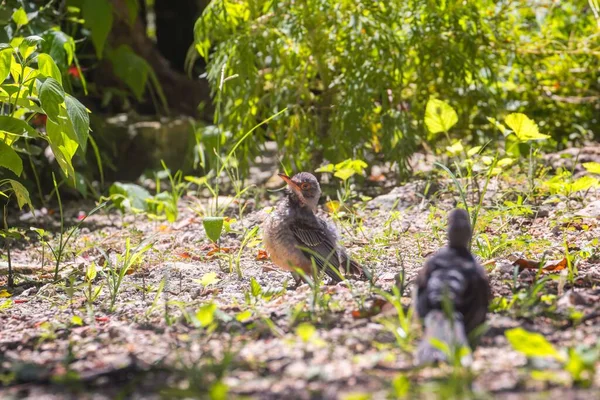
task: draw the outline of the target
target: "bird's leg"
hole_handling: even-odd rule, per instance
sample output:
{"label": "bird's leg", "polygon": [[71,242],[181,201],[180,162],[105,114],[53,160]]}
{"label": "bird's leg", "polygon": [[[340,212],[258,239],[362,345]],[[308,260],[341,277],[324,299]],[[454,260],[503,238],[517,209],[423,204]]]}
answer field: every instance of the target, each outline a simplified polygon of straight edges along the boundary
{"label": "bird's leg", "polygon": [[288,286],[287,290],[296,290],[303,282],[303,280],[299,274],[295,272],[291,272],[292,277],[294,281],[294,285],[290,286]]}

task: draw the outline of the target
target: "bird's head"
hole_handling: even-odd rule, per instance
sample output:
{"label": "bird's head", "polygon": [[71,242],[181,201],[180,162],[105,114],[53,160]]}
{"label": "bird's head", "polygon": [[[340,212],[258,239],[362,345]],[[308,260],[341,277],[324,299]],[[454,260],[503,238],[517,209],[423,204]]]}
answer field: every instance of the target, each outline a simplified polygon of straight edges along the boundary
{"label": "bird's head", "polygon": [[321,194],[321,191],[319,183],[315,176],[306,172],[301,172],[291,177],[284,174],[277,174],[288,184],[288,195],[292,203],[301,207],[307,207],[311,210],[315,211]]}
{"label": "bird's head", "polygon": [[450,247],[459,248],[468,248],[472,235],[472,231],[469,214],[466,210],[457,208],[450,213],[448,219],[448,239]]}

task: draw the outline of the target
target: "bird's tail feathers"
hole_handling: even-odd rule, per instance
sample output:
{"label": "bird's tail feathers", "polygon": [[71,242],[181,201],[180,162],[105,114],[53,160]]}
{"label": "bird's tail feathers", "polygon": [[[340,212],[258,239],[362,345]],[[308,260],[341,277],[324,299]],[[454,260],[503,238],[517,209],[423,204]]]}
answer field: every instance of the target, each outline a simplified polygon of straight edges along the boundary
{"label": "bird's tail feathers", "polygon": [[427,364],[439,362],[444,362],[453,363],[458,359],[463,366],[472,364],[472,357],[461,314],[455,312],[451,319],[441,310],[432,310],[426,316],[424,320],[424,337],[417,349],[417,364]]}
{"label": "bird's tail feathers", "polygon": [[344,276],[353,275],[362,278],[366,280],[372,280],[372,272],[360,264],[356,261],[348,257],[346,257],[343,261],[342,269],[344,270]]}

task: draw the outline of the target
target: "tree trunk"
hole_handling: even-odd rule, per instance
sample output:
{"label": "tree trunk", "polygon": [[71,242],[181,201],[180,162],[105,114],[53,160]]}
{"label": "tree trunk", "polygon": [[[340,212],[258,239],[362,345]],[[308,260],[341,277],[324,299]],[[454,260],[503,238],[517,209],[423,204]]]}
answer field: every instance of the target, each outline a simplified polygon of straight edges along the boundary
{"label": "tree trunk", "polygon": [[[153,41],[147,36],[143,21],[138,17],[132,27],[128,22],[129,15],[125,0],[110,0],[113,6],[114,18],[113,26],[109,38],[110,47],[116,48],[124,43],[133,49],[135,53],[145,59],[153,69],[161,85],[170,109],[174,113],[179,113],[199,117],[210,120],[211,99],[209,86],[207,80],[195,80],[191,79],[183,73],[175,70],[166,58],[161,54]],[[198,114],[198,108],[201,102],[207,103],[202,116]],[[175,2],[170,1],[171,7],[175,8],[179,1]],[[192,34],[189,40],[193,40],[193,32]]]}

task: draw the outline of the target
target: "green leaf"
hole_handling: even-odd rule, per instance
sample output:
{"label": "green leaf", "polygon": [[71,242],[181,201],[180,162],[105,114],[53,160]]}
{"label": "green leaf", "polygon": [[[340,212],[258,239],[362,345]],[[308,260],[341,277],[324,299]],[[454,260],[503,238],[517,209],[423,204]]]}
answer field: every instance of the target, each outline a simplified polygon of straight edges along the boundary
{"label": "green leaf", "polygon": [[446,147],[446,151],[448,152],[450,156],[455,156],[462,153],[464,150],[464,148],[461,141],[459,140],[452,145]]}
{"label": "green leaf", "polygon": [[13,59],[13,49],[10,47],[0,50],[0,85],[4,82],[8,76],[10,72],[11,66]]}
{"label": "green leaf", "polygon": [[216,304],[212,303],[201,306],[196,313],[196,318],[202,327],[206,327],[211,324],[212,324],[214,320],[214,316],[217,309]]}
{"label": "green leaf", "polygon": [[73,61],[75,50],[75,43],[73,38],[59,30],[48,30],[43,34],[44,41],[42,44],[42,51],[50,55],[50,56],[62,71],[66,71]]}
{"label": "green leaf", "polygon": [[19,52],[24,60],[26,59],[37,50],[38,45],[43,42],[43,38],[37,35],[33,35],[24,38],[21,42],[18,47]]}
{"label": "green leaf", "polygon": [[593,187],[597,187],[599,182],[598,180],[590,176],[586,175],[578,179],[571,184],[570,191],[573,193],[580,191],[584,191],[592,188]]}
{"label": "green leaf", "polygon": [[354,170],[350,168],[345,168],[343,169],[337,170],[334,174],[334,176],[344,181],[348,180],[351,177],[356,174],[355,170]]}
{"label": "green leaf", "polygon": [[87,141],[89,135],[90,119],[86,107],[71,95],[67,94],[65,98],[66,111],[73,128],[78,143],[84,152],[86,151]]}
{"label": "green leaf", "polygon": [[29,22],[27,14],[23,8],[21,7],[14,12],[12,16],[12,20],[16,23],[17,27],[18,28],[19,28],[25,25]]}
{"label": "green leaf", "polygon": [[76,315],[73,315],[71,319],[71,324],[74,325],[81,326],[83,325],[83,321],[81,317]]}
{"label": "green leaf", "polygon": [[27,204],[31,210],[33,210],[33,206],[30,199],[29,194],[26,188],[19,182],[11,179],[8,179],[4,181],[10,184],[14,193],[16,197],[19,208],[22,209]]}
{"label": "green leaf", "polygon": [[97,273],[96,265],[95,262],[92,262],[88,267],[86,271],[86,278],[88,282],[92,282],[96,277]]}
{"label": "green leaf", "polygon": [[12,171],[15,175],[20,176],[22,172],[23,168],[23,164],[21,159],[17,153],[8,145],[2,141],[0,141],[0,167],[4,167]]}
{"label": "green leaf", "polygon": [[595,174],[600,174],[600,163],[596,162],[586,162],[588,163],[583,163],[583,167],[589,172]]}
{"label": "green leaf", "polygon": [[38,135],[37,131],[24,121],[23,120],[8,116],[0,116],[0,141],[4,141],[8,145],[12,144],[18,137],[22,136],[30,138],[37,137]]}
{"label": "green leaf", "polygon": [[505,119],[505,123],[512,129],[520,142],[524,142],[540,140],[544,140],[550,138],[550,135],[540,134],[539,129],[536,123],[524,114],[520,113],[513,113],[508,115]]}
{"label": "green leaf", "polygon": [[250,310],[246,310],[242,312],[237,314],[236,316],[236,320],[240,322],[244,322],[248,320],[252,317],[252,311]]}
{"label": "green leaf", "polygon": [[450,128],[458,122],[458,117],[456,111],[447,103],[437,99],[431,98],[428,102],[426,106],[425,119],[425,123],[430,133],[435,134],[442,132],[448,132]]}
{"label": "green leaf", "polygon": [[557,351],[555,347],[544,338],[541,334],[529,332],[521,328],[515,328],[506,331],[505,336],[513,348],[517,351],[522,353],[528,357],[549,357],[554,358],[560,361],[564,361],[564,357]]}
{"label": "green leaf", "polygon": [[125,0],[126,6],[128,10],[128,22],[131,27],[133,27],[139,13],[139,5],[138,0]]}
{"label": "green leaf", "polygon": [[111,52],[109,56],[113,66],[113,70],[116,76],[124,82],[131,90],[137,99],[141,101],[148,79],[149,73],[151,69],[150,65],[142,58],[137,55],[129,46],[121,45],[116,50]]}
{"label": "green leaf", "polygon": [[41,102],[41,107],[49,118],[47,119],[59,124],[58,118],[60,113],[60,106],[65,100],[65,93],[60,83],[56,80],[52,78],[46,78],[39,88],[39,98]]}
{"label": "green leaf", "polygon": [[215,272],[211,272],[204,274],[200,280],[199,279],[199,283],[205,287],[207,287],[220,281],[220,280]]}
{"label": "green leaf", "polygon": [[38,55],[38,60],[37,58],[38,66],[38,70],[42,76],[52,78],[59,82],[62,86],[62,75],[58,67],[50,55],[42,53]]}
{"label": "green leaf", "polygon": [[114,204],[117,208],[123,211],[125,210],[132,209],[135,211],[144,211],[148,210],[148,205],[147,200],[153,196],[144,188],[136,184],[115,182],[109,189],[109,193]]}
{"label": "green leaf", "polygon": [[78,147],[77,142],[68,136],[62,120],[58,123],[53,122],[49,117],[46,122],[46,129],[47,135],[51,149],[59,165],[66,176],[74,178],[75,174],[72,162],[72,158],[76,152]]}
{"label": "green leaf", "polygon": [[108,0],[84,0],[82,7],[82,14],[85,21],[84,26],[90,30],[92,42],[96,50],[96,54],[99,59],[103,59],[103,53],[106,41],[111,30],[113,22],[113,13],[112,6]]}
{"label": "green leaf", "polygon": [[334,164],[328,164],[315,170],[315,172],[320,173],[330,173],[334,172],[335,166]]}
{"label": "green leaf", "polygon": [[316,329],[312,324],[308,323],[300,323],[296,329],[296,333],[304,343],[308,342],[316,333]]}
{"label": "green leaf", "polygon": [[263,290],[260,284],[255,278],[251,277],[250,285],[251,295],[256,298],[262,294]]}
{"label": "green leaf", "polygon": [[216,242],[219,240],[222,231],[224,218],[222,217],[205,217],[203,220],[203,226],[208,237],[211,241]]}

